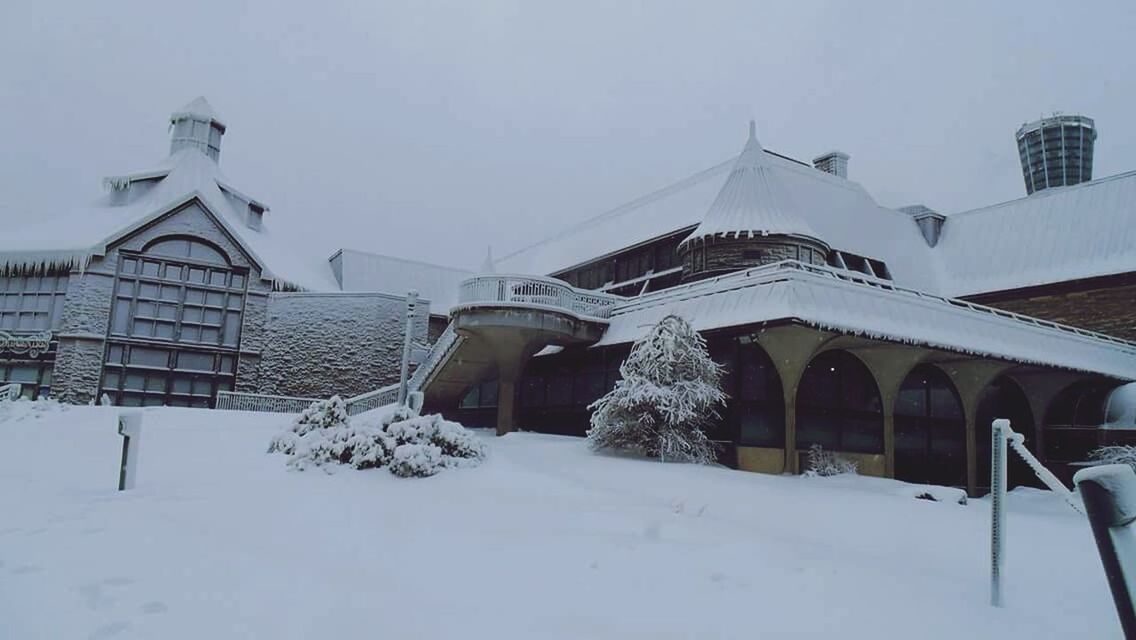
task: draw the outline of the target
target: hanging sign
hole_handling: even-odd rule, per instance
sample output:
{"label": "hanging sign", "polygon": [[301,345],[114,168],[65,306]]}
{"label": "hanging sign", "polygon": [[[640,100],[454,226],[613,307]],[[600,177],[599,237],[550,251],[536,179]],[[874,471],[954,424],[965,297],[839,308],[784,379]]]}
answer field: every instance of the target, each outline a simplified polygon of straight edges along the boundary
{"label": "hanging sign", "polygon": [[34,358],[47,351],[49,348],[52,337],[52,333],[48,331],[36,334],[24,335],[16,335],[0,330],[0,353],[8,352],[17,355],[27,355]]}

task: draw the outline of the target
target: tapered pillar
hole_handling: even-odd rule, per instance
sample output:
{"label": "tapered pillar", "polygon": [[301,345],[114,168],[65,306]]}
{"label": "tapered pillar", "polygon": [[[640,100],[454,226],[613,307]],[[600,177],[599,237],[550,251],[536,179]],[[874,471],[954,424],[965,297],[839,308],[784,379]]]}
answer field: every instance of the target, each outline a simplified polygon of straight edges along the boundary
{"label": "tapered pillar", "polygon": [[882,345],[850,350],[866,364],[876,383],[880,395],[884,432],[885,477],[895,478],[895,407],[899,391],[908,374],[925,358],[933,352],[915,347],[895,345]]}
{"label": "tapered pillar", "polygon": [[808,364],[825,343],[836,335],[804,327],[788,326],[763,330],[756,337],[758,344],[766,351],[774,365],[782,382],[785,422],[785,473],[800,473],[796,445],[796,425],[797,421],[796,400],[799,383],[804,371]]}
{"label": "tapered pillar", "polygon": [[975,360],[973,361],[956,361],[939,365],[950,378],[959,395],[966,422],[967,476],[967,492],[973,496],[977,491],[978,482],[977,473],[977,451],[978,447],[976,438],[978,405],[985,388],[1001,374],[1013,367],[1011,364],[995,361]]}

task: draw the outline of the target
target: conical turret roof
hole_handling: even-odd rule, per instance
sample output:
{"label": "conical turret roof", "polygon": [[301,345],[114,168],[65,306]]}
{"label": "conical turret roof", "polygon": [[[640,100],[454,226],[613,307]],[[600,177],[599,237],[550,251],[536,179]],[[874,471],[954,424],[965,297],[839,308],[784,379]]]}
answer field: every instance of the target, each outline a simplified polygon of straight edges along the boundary
{"label": "conical turret roof", "polygon": [[726,181],[701,222],[694,232],[684,240],[685,244],[696,238],[719,237],[751,237],[769,235],[796,235],[816,238],[817,235],[805,220],[800,209],[795,204],[789,190],[783,183],[777,169],[768,159],[755,134],[755,123],[751,120],[748,140]]}

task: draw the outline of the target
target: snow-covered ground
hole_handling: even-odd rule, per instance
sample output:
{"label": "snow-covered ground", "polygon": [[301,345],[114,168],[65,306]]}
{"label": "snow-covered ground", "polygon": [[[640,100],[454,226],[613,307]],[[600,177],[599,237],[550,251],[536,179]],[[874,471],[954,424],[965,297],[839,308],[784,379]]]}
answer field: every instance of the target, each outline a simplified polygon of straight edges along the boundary
{"label": "snow-covered ground", "polygon": [[490,457],[480,468],[447,470],[429,479],[399,479],[386,471],[288,472],[281,456],[264,454],[271,436],[288,424],[288,416],[179,409],[145,410],[137,490],[116,492],[120,444],[111,408],[85,407],[21,417],[0,410],[0,638],[753,638],[784,637],[897,638],[1105,638],[1121,636],[1087,523],[1052,496],[1034,490],[1011,494],[1005,609],[988,607],[988,501],[962,505],[913,499],[904,484],[876,479],[779,477],[594,455],[578,439],[526,434],[487,439]]}

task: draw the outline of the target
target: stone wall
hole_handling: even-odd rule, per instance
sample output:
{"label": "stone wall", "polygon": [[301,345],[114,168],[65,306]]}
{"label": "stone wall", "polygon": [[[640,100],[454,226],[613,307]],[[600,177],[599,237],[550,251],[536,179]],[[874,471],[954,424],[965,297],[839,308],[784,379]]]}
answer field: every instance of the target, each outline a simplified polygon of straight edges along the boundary
{"label": "stone wall", "polygon": [[[371,293],[273,293],[267,301],[267,340],[262,354],[258,387],[260,393],[309,397],[350,396],[398,382],[405,321],[405,298]],[[427,337],[427,309],[425,301],[421,305],[415,331],[416,340],[424,342]]]}
{"label": "stone wall", "polygon": [[986,305],[1026,315],[1087,329],[1130,340],[1136,340],[1136,283],[1061,291],[1038,290],[1001,294],[997,297],[977,297],[976,301]]}
{"label": "stone wall", "polygon": [[689,281],[785,260],[795,260],[812,264],[824,264],[829,250],[823,243],[811,239],[785,236],[768,236],[751,238],[717,238],[691,242],[685,246],[683,254],[683,279]]}

